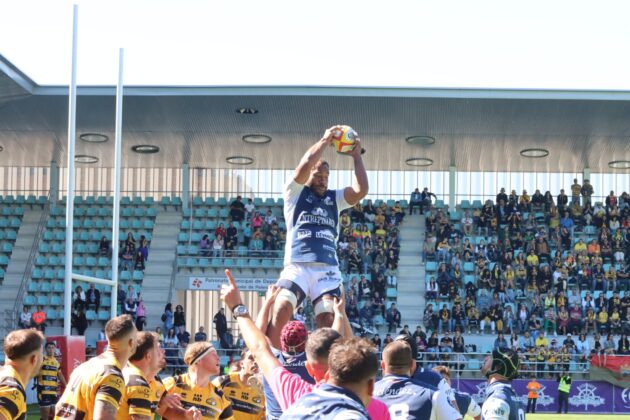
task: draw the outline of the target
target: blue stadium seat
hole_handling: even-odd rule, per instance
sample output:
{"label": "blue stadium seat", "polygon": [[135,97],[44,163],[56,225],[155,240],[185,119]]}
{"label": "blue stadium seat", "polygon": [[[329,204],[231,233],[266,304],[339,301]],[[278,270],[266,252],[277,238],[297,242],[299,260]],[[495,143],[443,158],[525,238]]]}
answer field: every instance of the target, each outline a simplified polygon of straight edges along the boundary
{"label": "blue stadium seat", "polygon": [[39,283],[37,282],[32,281],[28,283],[28,287],[27,288],[28,292],[30,292],[34,293],[39,291],[40,287]]}
{"label": "blue stadium seat", "polygon": [[43,293],[49,293],[52,291],[52,287],[51,282],[47,281],[44,281],[41,283],[40,290]]}
{"label": "blue stadium seat", "polygon": [[63,302],[61,296],[57,295],[53,295],[50,299],[50,305],[53,306],[63,306]]}

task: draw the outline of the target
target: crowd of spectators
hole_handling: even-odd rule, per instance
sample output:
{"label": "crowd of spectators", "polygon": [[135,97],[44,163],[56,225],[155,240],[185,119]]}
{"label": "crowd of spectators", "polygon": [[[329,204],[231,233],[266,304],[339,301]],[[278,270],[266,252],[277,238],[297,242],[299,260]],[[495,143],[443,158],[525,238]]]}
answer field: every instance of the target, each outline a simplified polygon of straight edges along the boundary
{"label": "crowd of spectators", "polygon": [[240,247],[246,247],[252,257],[276,256],[276,251],[283,251],[286,240],[286,230],[281,228],[275,213],[270,209],[263,213],[257,209],[251,197],[245,205],[239,195],[230,205],[230,210],[226,223],[219,223],[217,227],[213,233],[203,235],[198,245],[199,252],[202,256],[209,257],[235,256]]}
{"label": "crowd of spectators", "polygon": [[[120,270],[133,271],[131,270],[144,271],[145,269],[145,264],[148,259],[149,251],[149,244],[144,234],[140,236],[139,240],[136,240],[132,232],[128,232],[127,236],[120,246],[119,257],[120,264],[119,265]],[[111,256],[111,251],[109,243],[106,237],[103,237],[99,244],[99,252],[103,255]]]}
{"label": "crowd of spectators", "polygon": [[[340,231],[337,251],[340,270],[351,278],[346,284],[346,311],[351,322],[369,328],[374,328],[376,314],[383,323],[386,317],[387,288],[397,289],[399,253],[400,249],[399,228],[405,216],[401,203],[397,201],[390,207],[384,201],[376,205],[369,199],[364,206],[360,203],[351,208],[342,212],[340,216]],[[396,325],[400,326],[400,316]]]}
{"label": "crowd of spectators", "polygon": [[[581,186],[576,179],[571,187],[571,198],[562,190],[555,199],[548,191],[544,195],[538,190],[531,196],[524,190],[520,196],[513,189],[508,196],[503,188],[494,201],[488,200],[480,208],[466,207],[453,216],[447,208],[426,211],[426,236],[423,246],[423,259],[427,266],[426,301],[423,322],[426,330],[444,334],[458,332],[503,334],[516,337],[525,361],[541,360],[551,367],[570,360],[564,353],[584,359],[592,351],[604,354],[629,354],[627,336],[630,331],[630,277],[628,266],[630,259],[630,196],[625,192],[618,198],[612,190],[603,202],[592,202],[593,189],[587,179]],[[599,348],[584,348],[581,338],[574,342],[571,337],[587,337],[590,333]],[[555,336],[543,346],[523,344],[548,335]],[[555,338],[558,334],[567,336],[562,345]],[[429,264],[437,267],[437,271],[429,270]],[[608,336],[607,340],[600,340],[599,336]]]}

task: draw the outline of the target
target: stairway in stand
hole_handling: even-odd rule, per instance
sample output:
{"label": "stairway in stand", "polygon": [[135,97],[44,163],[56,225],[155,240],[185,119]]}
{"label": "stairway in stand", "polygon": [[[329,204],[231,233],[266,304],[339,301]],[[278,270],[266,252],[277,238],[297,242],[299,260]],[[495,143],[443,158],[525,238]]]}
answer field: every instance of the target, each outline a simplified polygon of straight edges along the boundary
{"label": "stairway in stand", "polygon": [[425,292],[425,271],[421,255],[425,229],[425,216],[415,214],[413,215],[406,215],[400,230],[400,254],[398,270],[399,271],[398,282],[398,291],[397,304],[402,316],[402,325],[408,324],[411,331],[415,330],[415,325],[422,325],[422,319],[425,302],[424,294]]}

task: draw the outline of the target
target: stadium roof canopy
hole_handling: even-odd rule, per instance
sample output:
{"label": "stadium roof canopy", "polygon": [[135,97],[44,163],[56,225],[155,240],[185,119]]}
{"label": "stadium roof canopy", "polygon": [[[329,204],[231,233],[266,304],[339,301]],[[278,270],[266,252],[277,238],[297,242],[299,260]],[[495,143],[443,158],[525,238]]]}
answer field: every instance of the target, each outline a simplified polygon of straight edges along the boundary
{"label": "stadium roof canopy", "polygon": [[[350,124],[358,131],[368,152],[365,156],[367,168],[373,170],[413,170],[405,161],[410,158],[430,158],[434,164],[420,169],[447,170],[452,164],[460,171],[580,172],[587,166],[593,172],[611,172],[609,161],[630,160],[630,92],[610,91],[506,90],[391,88],[234,86],[206,87],[133,86],[125,89],[123,135],[123,165],[127,167],[176,167],[188,162],[191,167],[231,167],[225,160],[231,156],[247,156],[255,160],[248,168],[285,169],[293,168],[305,150],[320,137],[326,127],[338,123]],[[65,167],[67,150],[68,88],[63,86],[39,86],[0,55],[0,166],[48,166],[53,159]],[[115,104],[115,87],[79,86],[77,106],[77,135],[88,133],[104,134],[110,140],[103,143],[91,143],[77,140],[76,153],[99,157],[99,166],[113,166],[113,135]],[[268,144],[247,144],[241,138],[250,134],[263,134],[272,137]],[[548,150],[548,157],[535,159],[521,156],[522,149],[540,148]],[[141,155],[130,148],[137,145],[159,146],[159,153]],[[328,155],[336,169],[350,169],[350,159],[334,156]],[[435,144],[408,144],[405,139],[412,136],[431,136]]]}

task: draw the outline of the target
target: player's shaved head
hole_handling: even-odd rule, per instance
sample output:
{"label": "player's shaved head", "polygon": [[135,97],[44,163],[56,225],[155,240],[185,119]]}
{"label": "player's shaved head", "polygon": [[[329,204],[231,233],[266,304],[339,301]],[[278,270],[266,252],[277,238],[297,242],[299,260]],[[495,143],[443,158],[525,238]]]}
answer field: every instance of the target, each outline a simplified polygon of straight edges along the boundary
{"label": "player's shaved head", "polygon": [[395,341],[390,343],[384,348],[382,357],[384,366],[385,373],[403,375],[408,375],[410,371],[413,359],[412,356],[412,351],[408,343],[404,341]]}

